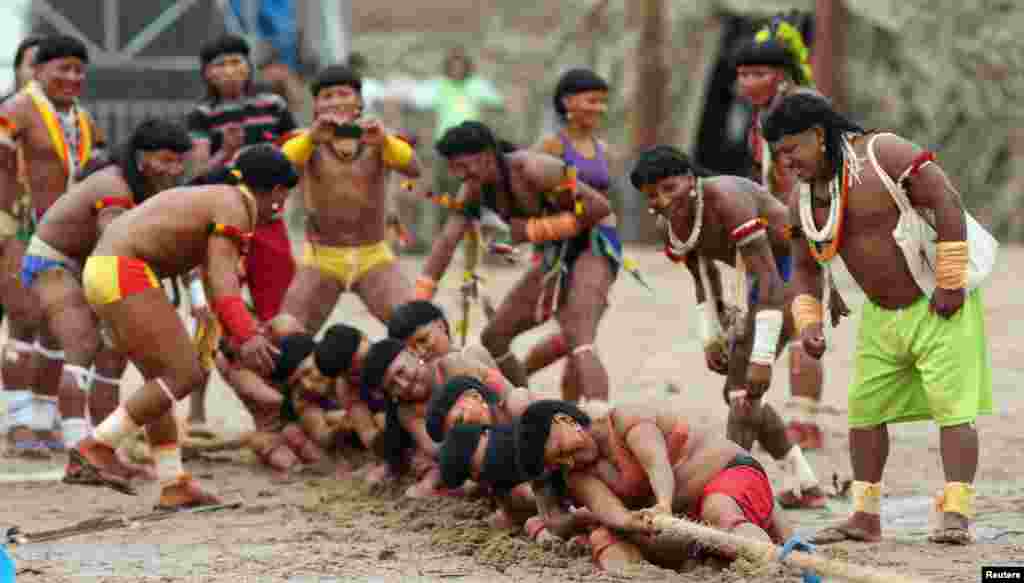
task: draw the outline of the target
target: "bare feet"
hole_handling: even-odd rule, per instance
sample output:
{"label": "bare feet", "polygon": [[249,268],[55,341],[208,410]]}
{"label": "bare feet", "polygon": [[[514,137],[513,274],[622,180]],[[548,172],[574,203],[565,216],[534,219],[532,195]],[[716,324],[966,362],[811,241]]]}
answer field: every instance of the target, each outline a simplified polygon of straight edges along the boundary
{"label": "bare feet", "polygon": [[928,540],[933,543],[955,545],[966,545],[973,544],[975,540],[969,529],[970,524],[969,519],[959,513],[949,512],[942,513],[942,526],[929,535]]}
{"label": "bare feet", "polygon": [[809,541],[813,544],[828,544],[845,541],[872,542],[879,542],[881,538],[881,529],[880,516],[861,512],[856,512],[845,521],[837,525],[828,527],[812,536]]}
{"label": "bare feet", "polygon": [[185,473],[180,476],[177,481],[162,488],[159,501],[156,507],[157,510],[179,510],[221,503],[221,499],[215,495],[203,489],[197,480],[193,479],[191,474]]}
{"label": "bare feet", "polygon": [[26,426],[17,426],[10,429],[7,434],[6,440],[5,457],[20,457],[24,458],[45,460],[51,458],[52,453],[45,443],[40,441],[37,437],[35,432]]}

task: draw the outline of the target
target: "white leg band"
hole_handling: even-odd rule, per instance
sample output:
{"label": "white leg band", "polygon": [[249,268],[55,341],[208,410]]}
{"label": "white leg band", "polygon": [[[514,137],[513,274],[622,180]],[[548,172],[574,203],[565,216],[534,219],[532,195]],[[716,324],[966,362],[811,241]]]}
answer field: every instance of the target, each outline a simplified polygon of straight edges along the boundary
{"label": "white leg band", "polygon": [[794,444],[787,454],[785,459],[789,462],[789,466],[798,485],[801,490],[811,488],[820,484],[813,470],[807,461],[799,445]]}
{"label": "white leg band", "polygon": [[589,352],[594,353],[595,349],[593,344],[585,344],[587,345],[582,345],[575,348],[571,351],[572,356],[578,356],[585,353]]}
{"label": "white leg band", "polygon": [[28,427],[36,431],[51,431],[54,429],[58,419],[57,397],[33,395],[32,406],[32,417]]}
{"label": "white leg band", "polygon": [[755,333],[753,346],[749,362],[769,366],[774,363],[776,356],[776,349],[783,325],[784,318],[781,310],[759,310],[755,316]]}
{"label": "white leg band", "polygon": [[156,465],[156,471],[158,480],[161,486],[164,486],[176,482],[184,472],[180,447],[175,443],[150,448]]}
{"label": "white leg band", "polygon": [[852,484],[852,495],[854,502],[854,511],[877,515],[880,515],[880,503],[882,495],[882,483],[871,483],[860,481],[854,481]]}
{"label": "white leg band", "polygon": [[87,393],[91,391],[95,377],[94,375],[95,367],[87,369],[82,366],[69,364],[65,363],[63,367],[64,371],[69,374],[75,379],[77,387],[82,391]]}
{"label": "white leg band", "polygon": [[795,410],[792,416],[793,420],[802,423],[811,423],[816,422],[818,403],[809,397],[801,396],[793,396],[790,400],[790,404]]}
{"label": "white leg band", "polygon": [[45,347],[37,339],[34,345],[34,350],[39,354],[45,358],[52,360],[62,361],[65,360],[65,352],[62,350],[51,350]]}
{"label": "white leg band", "polygon": [[161,377],[157,377],[159,378],[154,379],[155,381],[169,399],[172,406],[177,402],[177,400],[167,384]]}
{"label": "white leg band", "polygon": [[[704,302],[697,305],[695,309],[696,313],[696,318],[699,329],[699,336],[703,346],[707,347],[721,340],[724,336],[724,332],[716,312],[708,312],[709,306],[708,302]],[[716,310],[712,306],[710,310]]]}
{"label": "white leg band", "polygon": [[94,371],[93,376],[94,381],[106,384],[113,386],[120,386],[121,382],[122,382],[120,378],[107,377],[95,372]]}
{"label": "white leg band", "polygon": [[503,355],[498,357],[495,357],[495,361],[496,363],[500,363],[506,361],[510,358],[514,357],[514,354],[511,350],[509,351]]}
{"label": "white leg band", "polygon": [[32,344],[18,340],[8,340],[3,349],[5,362],[14,363],[19,362],[22,354],[26,354],[30,355],[35,353],[35,348]]}
{"label": "white leg band", "polygon": [[19,426],[30,426],[32,420],[33,404],[33,393],[28,390],[17,390],[13,391],[5,391],[7,404],[7,429]]}
{"label": "white leg band", "polygon": [[129,415],[124,405],[121,405],[98,426],[93,432],[95,439],[115,449],[118,447],[123,440],[133,435],[139,430],[139,426]]}
{"label": "white leg band", "polygon": [[73,448],[83,439],[88,436],[90,429],[89,424],[85,418],[70,418],[61,420],[61,430],[64,444],[67,449]]}

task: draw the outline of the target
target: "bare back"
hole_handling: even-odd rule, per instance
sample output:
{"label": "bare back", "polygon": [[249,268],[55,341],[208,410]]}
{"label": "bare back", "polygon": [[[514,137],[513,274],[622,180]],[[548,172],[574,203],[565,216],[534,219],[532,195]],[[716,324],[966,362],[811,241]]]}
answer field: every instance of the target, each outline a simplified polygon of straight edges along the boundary
{"label": "bare back", "polygon": [[305,198],[312,211],[311,219],[317,230],[321,244],[332,246],[356,246],[379,242],[386,238],[386,219],[388,207],[386,196],[389,172],[381,159],[380,147],[365,145],[359,156],[351,162],[340,159],[329,144],[319,146],[303,170],[301,185]]}
{"label": "bare back", "polygon": [[145,261],[161,278],[182,275],[206,262],[211,223],[220,223],[233,226],[244,232],[251,232],[254,226],[256,208],[249,209],[241,191],[234,186],[215,185],[195,187],[184,187],[167,190],[151,198],[141,205],[121,215],[108,226],[97,245],[94,254],[98,256],[111,255],[132,257]]}
{"label": "bare back", "polygon": [[57,250],[82,264],[95,247],[100,237],[98,222],[99,215],[96,204],[106,197],[123,197],[133,201],[133,194],[124,180],[119,167],[112,165],[91,175],[76,185],[65,195],[61,197],[50,207],[36,231],[36,236]]}

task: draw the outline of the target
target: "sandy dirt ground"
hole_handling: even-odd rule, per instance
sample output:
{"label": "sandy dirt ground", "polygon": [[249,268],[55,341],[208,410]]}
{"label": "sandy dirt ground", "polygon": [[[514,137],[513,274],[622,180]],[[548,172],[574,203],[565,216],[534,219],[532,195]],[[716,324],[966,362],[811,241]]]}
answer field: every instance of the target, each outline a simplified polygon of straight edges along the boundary
{"label": "sandy dirt ground", "polygon": [[[543,549],[519,536],[488,530],[482,519],[489,511],[482,502],[449,500],[405,501],[397,488],[370,493],[359,482],[339,482],[313,467],[286,484],[275,482],[243,452],[225,452],[187,463],[188,468],[228,500],[244,500],[242,508],[203,514],[179,514],[163,520],[54,541],[8,548],[17,564],[19,582],[123,581],[254,582],[403,581],[523,581],[578,580],[657,581],[750,580],[798,581],[797,571],[776,566],[760,567],[742,562],[721,573],[702,566],[681,573],[646,567],[621,576],[595,572],[588,558],[569,548]],[[1021,465],[1024,434],[1012,419],[1024,410],[1024,350],[1011,328],[1024,311],[1014,268],[1024,262],[1024,249],[1005,249],[998,270],[985,292],[994,374],[995,414],[978,420],[983,452],[977,479],[977,545],[963,548],[940,547],[925,542],[931,497],[943,484],[936,427],[926,423],[894,426],[883,508],[886,540],[875,545],[841,543],[821,550],[830,557],[945,583],[979,581],[981,565],[1024,563],[1024,470]],[[655,290],[654,296],[626,276],[613,289],[612,306],[603,324],[598,347],[610,372],[614,400],[656,402],[688,412],[693,422],[724,432],[725,407],[721,399],[721,378],[706,370],[693,319],[694,292],[691,277],[650,248],[630,249]],[[58,481],[63,457],[50,462],[0,461],[0,528],[16,526],[26,533],[59,528],[82,520],[148,512],[156,498],[156,485],[144,484],[135,498],[107,490],[63,485]],[[821,420],[827,429],[826,449],[807,455],[825,485],[850,477],[845,420],[846,388],[852,376],[852,355],[857,315],[836,329],[827,361],[825,403],[835,411]],[[237,434],[252,422],[222,381],[215,378],[208,396],[212,423],[227,434]],[[847,515],[850,501],[835,497],[825,511],[786,513],[805,534]],[[374,338],[385,333],[354,296],[345,296],[332,318],[359,325]],[[521,272],[514,268],[489,268],[488,293],[497,300]],[[561,364],[540,372],[530,385],[555,396]],[[769,400],[782,406],[788,393],[785,366],[777,366]],[[864,298],[846,276],[839,283],[855,314]],[[439,301],[454,315],[458,295],[453,284],[439,292]],[[518,340],[514,347],[520,354],[551,329],[545,326]],[[777,486],[781,484],[779,469],[762,450],[754,448]],[[413,278],[419,267],[419,258],[402,258],[405,271]],[[125,393],[139,386],[139,376],[130,370]],[[472,331],[479,333],[481,315],[477,311]]]}

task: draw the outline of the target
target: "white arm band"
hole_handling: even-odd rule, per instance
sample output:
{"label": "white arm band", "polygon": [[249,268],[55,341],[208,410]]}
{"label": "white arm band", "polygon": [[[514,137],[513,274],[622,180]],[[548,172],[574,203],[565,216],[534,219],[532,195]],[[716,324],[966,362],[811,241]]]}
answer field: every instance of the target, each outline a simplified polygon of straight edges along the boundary
{"label": "white arm band", "polygon": [[[708,312],[708,302],[704,302],[696,305],[700,339],[705,347],[713,344],[724,337],[724,332],[715,311]],[[713,301],[711,304],[711,310],[715,310]]]}
{"label": "white arm band", "polygon": [[751,363],[771,366],[774,362],[776,357],[776,349],[783,325],[783,314],[781,310],[761,310],[755,314],[755,333],[753,346],[750,359]]}
{"label": "white arm band", "polygon": [[193,309],[205,307],[207,306],[207,300],[202,279],[198,277],[189,282],[189,292],[190,304]]}

